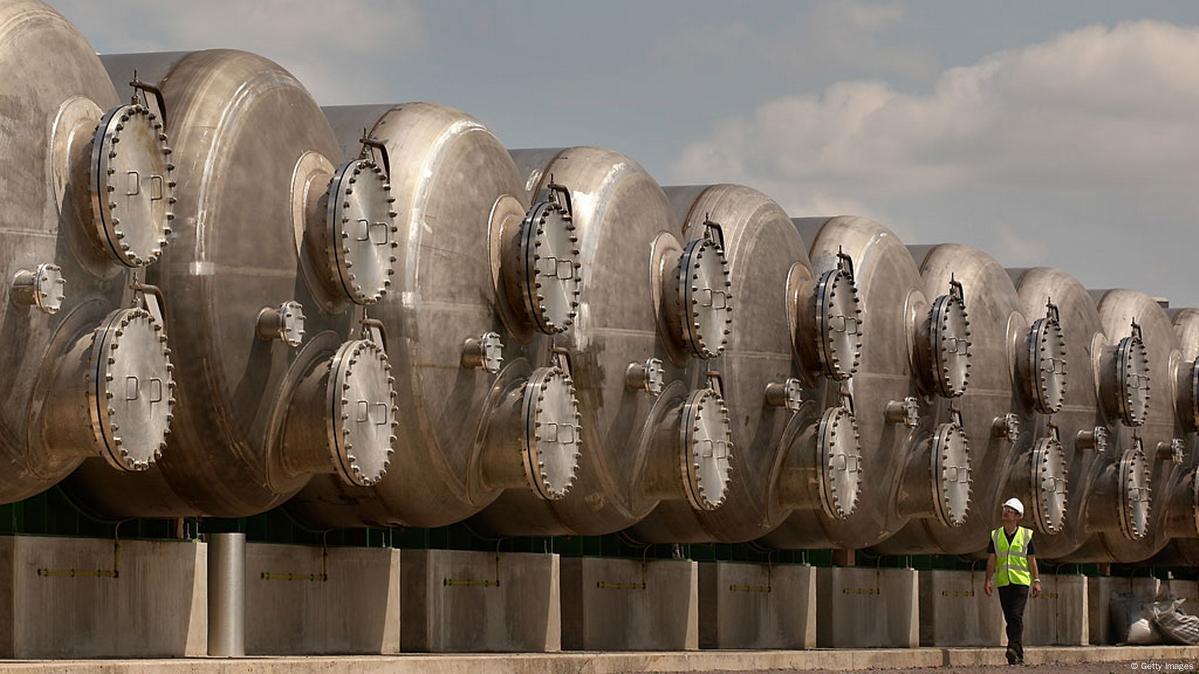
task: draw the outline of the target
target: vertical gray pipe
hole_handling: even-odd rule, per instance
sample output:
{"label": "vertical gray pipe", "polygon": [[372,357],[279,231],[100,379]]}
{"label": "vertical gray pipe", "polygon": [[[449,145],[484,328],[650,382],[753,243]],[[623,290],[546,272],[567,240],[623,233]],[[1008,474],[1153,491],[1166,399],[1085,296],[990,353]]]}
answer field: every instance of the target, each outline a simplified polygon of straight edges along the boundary
{"label": "vertical gray pipe", "polygon": [[212,656],[237,657],[245,655],[245,533],[218,533],[208,535],[208,654]]}

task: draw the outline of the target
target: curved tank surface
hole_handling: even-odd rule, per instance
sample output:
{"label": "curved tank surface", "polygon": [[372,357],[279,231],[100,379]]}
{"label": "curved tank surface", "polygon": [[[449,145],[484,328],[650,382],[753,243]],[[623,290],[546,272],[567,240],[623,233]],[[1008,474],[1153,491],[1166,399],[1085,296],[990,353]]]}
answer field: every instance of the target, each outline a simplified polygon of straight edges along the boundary
{"label": "curved tank surface", "polygon": [[1095,533],[1087,543],[1063,558],[1069,561],[1132,562],[1145,560],[1165,546],[1166,504],[1183,479],[1183,436],[1175,411],[1174,372],[1182,360],[1173,323],[1158,302],[1144,293],[1128,290],[1092,291],[1109,341],[1099,359],[1111,374],[1100,378],[1100,401],[1111,420],[1119,422],[1110,439],[1112,449],[1094,487],[1095,493],[1087,505],[1088,524]]}
{"label": "curved tank surface", "polygon": [[532,202],[556,191],[569,201],[578,240],[585,300],[573,327],[555,340],[568,359],[578,391],[582,453],[577,483],[561,500],[545,501],[526,491],[508,490],[472,520],[473,526],[497,534],[599,534],[616,532],[642,519],[662,501],[680,501],[697,510],[714,510],[725,501],[730,484],[731,422],[718,372],[692,382],[687,367],[691,359],[710,360],[722,354],[733,329],[729,271],[718,227],[704,227],[703,236],[686,241],[668,198],[653,178],[631,159],[605,149],[580,147],[561,150],[517,150],[512,153]]}
{"label": "curved tank surface", "polygon": [[103,58],[114,80],[128,79],[135,70],[160,90],[179,174],[172,241],[150,278],[171,300],[165,316],[174,338],[179,407],[169,451],[154,469],[124,478],[83,466],[70,483],[90,507],[111,516],[245,516],[282,504],[316,474],[329,473],[354,484],[374,484],[388,469],[395,415],[388,360],[378,331],[368,327],[365,308],[387,292],[395,247],[375,242],[393,242],[387,177],[380,167],[365,161],[341,162],[341,150],[327,121],[306,90],[293,76],[266,58],[244,52],[217,50],[187,53],[116,55]]}
{"label": "curved tank surface", "polygon": [[689,378],[695,381],[709,366],[723,374],[735,448],[732,463],[736,479],[722,508],[699,512],[679,502],[665,502],[629,532],[634,539],[650,542],[748,541],[764,536],[795,508],[827,508],[834,516],[843,517],[853,512],[861,486],[860,452],[853,413],[840,405],[824,410],[825,383],[846,381],[854,372],[860,359],[862,318],[850,263],[846,260],[818,277],[814,276],[798,231],[780,207],[760,192],[738,185],[666,188],[690,240],[702,237],[706,222],[721,224],[732,281],[735,326],[726,352],[712,362],[693,361]]}
{"label": "curved tank surface", "polygon": [[[779,548],[836,547],[854,549],[878,544],[899,530],[909,519],[932,517],[954,522],[964,517],[969,497],[969,447],[961,428],[952,424],[932,425],[930,415],[921,412],[927,401],[937,397],[959,395],[966,385],[970,355],[965,306],[958,290],[947,286],[930,303],[917,267],[904,243],[886,228],[860,217],[798,219],[794,222],[810,246],[809,255],[816,275],[835,269],[846,256],[852,265],[862,313],[861,362],[854,376],[835,390],[826,388],[823,414],[842,405],[855,414],[860,441],[862,486],[854,511],[844,517],[823,507],[797,510],[762,541]],[[785,484],[793,484],[803,476],[791,467],[792,476]],[[823,434],[828,424],[818,424],[811,432]]]}
{"label": "curved tank surface", "polygon": [[1179,342],[1180,356],[1174,375],[1174,390],[1177,420],[1187,436],[1183,445],[1183,473],[1167,500],[1162,501],[1160,507],[1164,508],[1165,528],[1164,533],[1169,539],[1167,546],[1152,559],[1153,563],[1167,565],[1199,565],[1199,483],[1196,479],[1196,467],[1199,462],[1199,454],[1196,450],[1196,433],[1199,429],[1199,341],[1199,308],[1170,309],[1170,313]]}
{"label": "curved tank surface", "polygon": [[580,290],[577,236],[566,198],[556,191],[531,206],[510,155],[491,131],[467,114],[427,102],[397,105],[337,107],[324,109],[349,156],[362,151],[362,131],[368,130],[368,154],[387,151],[401,254],[391,294],[371,310],[388,334],[401,418],[392,475],[370,488],[356,487],[329,475],[316,478],[289,506],[301,519],[322,527],[376,525],[441,526],[465,519],[493,501],[503,488],[526,489],[537,499],[559,499],[571,488],[580,452],[577,405],[568,365],[551,354],[552,335],[569,330],[577,312]]}
{"label": "curved tank surface", "polygon": [[[1005,269],[994,259],[977,249],[957,244],[944,244],[928,247],[912,247],[914,258],[920,263],[927,293],[959,283],[969,310],[969,343],[968,384],[960,396],[937,399],[929,411],[939,428],[946,424],[960,426],[969,444],[971,468],[970,504],[964,520],[951,527],[931,519],[915,520],[877,548],[889,554],[940,553],[971,553],[985,547],[989,531],[996,526],[999,504],[1007,498],[1008,474],[1040,439],[1028,434],[1033,412],[1023,393],[1046,382],[1021,381],[1034,373],[1026,360],[1030,328],[1016,291]],[[1059,334],[1052,337],[1055,348],[1062,346]]]}
{"label": "curved tank surface", "polygon": [[124,105],[90,45],[66,19],[39,1],[0,1],[0,61],[6,86],[0,112],[4,124],[0,160],[7,167],[0,179],[0,271],[8,285],[0,310],[0,368],[6,379],[0,412],[0,502],[16,502],[56,484],[88,458],[98,473],[115,475],[144,472],[161,457],[172,419],[174,374],[161,314],[161,294],[144,283],[146,267],[157,260],[169,235],[175,177],[160,116],[149,111],[146,88],[131,87],[129,77],[119,87],[132,96]]}

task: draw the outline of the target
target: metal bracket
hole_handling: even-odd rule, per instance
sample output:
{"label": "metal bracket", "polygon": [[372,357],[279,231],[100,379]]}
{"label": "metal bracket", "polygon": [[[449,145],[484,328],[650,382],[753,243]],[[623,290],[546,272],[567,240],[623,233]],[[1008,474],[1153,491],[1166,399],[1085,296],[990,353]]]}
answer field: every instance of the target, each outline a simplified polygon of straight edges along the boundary
{"label": "metal bracket", "polygon": [[724,252],[725,246],[725,239],[722,225],[710,219],[708,214],[706,214],[702,225],[704,228],[704,239],[715,242],[719,249]]}
{"label": "metal bracket", "polygon": [[380,320],[368,317],[364,309],[362,320],[360,325],[362,337],[377,344],[387,353],[387,342],[385,325]]}
{"label": "metal bracket", "polygon": [[847,274],[851,282],[855,279],[854,265],[851,256],[843,252],[843,250],[840,246],[836,255],[838,260],[837,263],[838,270],[839,270]]}
{"label": "metal bracket", "polygon": [[360,157],[366,158],[368,148],[379,152],[382,166],[387,179],[390,180],[390,159],[386,144],[382,142],[369,137],[368,130],[364,129],[362,138],[360,138],[360,142],[363,147]]}
{"label": "metal bracket", "polygon": [[131,284],[132,288],[141,300],[143,306],[151,315],[165,330],[166,326],[163,314],[163,307],[166,303],[161,289],[156,286],[144,283],[135,279]]}
{"label": "metal bracket", "polygon": [[551,343],[550,350],[551,354],[551,358],[556,366],[569,378],[573,378],[573,361],[572,356],[569,350],[563,347],[556,346]]}
{"label": "metal bracket", "polygon": [[164,130],[167,126],[167,112],[164,95],[158,86],[145,82],[141,81],[137,74],[136,70],[133,71],[133,79],[128,83],[135,91],[131,101],[134,105],[138,103],[137,96],[137,91],[141,91],[143,100],[148,108],[149,106],[146,94],[148,93],[154,96],[158,108],[158,112],[161,119]]}
{"label": "metal bracket", "polygon": [[546,187],[547,199],[561,208],[564,212],[563,219],[568,222],[572,221],[573,217],[573,204],[571,194],[567,187],[554,181],[553,174],[550,174]]}
{"label": "metal bracket", "polygon": [[722,374],[718,371],[712,370],[708,370],[704,372],[708,387],[719,395],[723,400],[724,396],[724,386]]}

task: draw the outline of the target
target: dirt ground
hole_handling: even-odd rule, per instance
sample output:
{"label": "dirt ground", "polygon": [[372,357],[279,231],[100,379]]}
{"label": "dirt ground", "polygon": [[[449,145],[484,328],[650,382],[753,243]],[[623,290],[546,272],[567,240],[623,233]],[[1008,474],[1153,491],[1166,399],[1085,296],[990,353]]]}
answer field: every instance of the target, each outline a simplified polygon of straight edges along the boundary
{"label": "dirt ground", "polygon": [[[1001,666],[991,665],[962,667],[958,666],[949,666],[936,668],[888,669],[877,669],[855,670],[872,674],[1059,674],[1128,674],[1132,672],[1155,672],[1163,674],[1174,672],[1199,672],[1199,662],[1184,660],[1142,660],[1118,663],[1091,663],[1072,665],[1053,664],[1014,666]],[[802,672],[806,674],[846,674],[829,670],[764,670],[774,672]]]}

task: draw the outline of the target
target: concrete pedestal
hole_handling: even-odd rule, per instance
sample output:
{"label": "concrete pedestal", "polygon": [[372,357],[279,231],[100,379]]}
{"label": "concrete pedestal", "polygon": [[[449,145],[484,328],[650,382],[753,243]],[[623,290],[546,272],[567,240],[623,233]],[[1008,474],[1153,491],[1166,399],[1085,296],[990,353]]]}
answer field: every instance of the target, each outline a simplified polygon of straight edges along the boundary
{"label": "concrete pedestal", "polygon": [[689,650],[698,648],[698,563],[684,560],[658,560],[650,561],[598,558],[568,558],[562,560],[562,646],[570,650]]}
{"label": "concrete pedestal", "polygon": [[561,650],[561,619],[559,593],[559,557],[552,554],[520,554],[443,550],[403,550],[401,572],[404,588],[402,599],[402,647],[404,651],[455,652],[510,651],[521,652],[548,652]]}
{"label": "concrete pedestal", "polygon": [[249,655],[352,654],[392,654],[400,651],[400,551],[388,548],[326,548],[307,546],[252,543],[246,545],[245,648]]}
{"label": "concrete pedestal", "polygon": [[790,565],[770,566],[757,564],[720,562],[699,564],[699,645],[703,648],[768,649],[808,649],[816,646],[816,573],[814,567],[806,565]]}
{"label": "concrete pedestal", "polygon": [[1110,618],[1110,602],[1113,594],[1119,592],[1129,592],[1146,601],[1152,601],[1157,595],[1161,587],[1160,580],[1150,577],[1089,577],[1087,585],[1088,615],[1088,631],[1089,643],[1099,645],[1117,643],[1119,637],[1111,633]]}
{"label": "concrete pedestal", "polygon": [[159,542],[19,536],[0,536],[0,658],[59,658],[199,656],[207,654],[206,549],[202,542]]}
{"label": "concrete pedestal", "polygon": [[1165,594],[1175,599],[1182,598],[1186,600],[1181,608],[1186,612],[1192,614],[1199,612],[1199,582],[1192,580],[1184,580],[1172,579],[1170,580],[1161,581],[1161,591]]}
{"label": "concrete pedestal", "polygon": [[919,608],[917,571],[910,569],[881,569],[857,567],[819,568],[817,576],[817,644],[822,648],[868,647],[915,648],[919,642]]}
{"label": "concrete pedestal", "polygon": [[983,570],[973,571],[932,570],[919,572],[919,614],[921,646],[994,646],[1000,644],[1004,635],[1004,622],[999,601],[996,595],[987,597],[983,589],[985,574]]}
{"label": "concrete pedestal", "polygon": [[1042,595],[1034,599],[1030,593],[1025,614],[1024,644],[1034,646],[1044,645],[1075,646],[1088,645],[1089,639],[1087,577],[1080,575],[1058,575],[1041,573]]}

